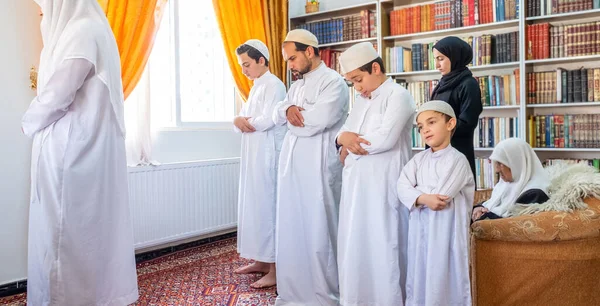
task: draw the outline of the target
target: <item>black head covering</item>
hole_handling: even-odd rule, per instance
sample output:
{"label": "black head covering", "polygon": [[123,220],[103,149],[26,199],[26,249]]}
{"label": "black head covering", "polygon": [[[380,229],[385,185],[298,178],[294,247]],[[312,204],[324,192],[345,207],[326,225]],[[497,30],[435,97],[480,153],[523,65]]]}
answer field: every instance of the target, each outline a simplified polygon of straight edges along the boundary
{"label": "black head covering", "polygon": [[442,39],[433,46],[437,51],[448,57],[451,63],[451,71],[447,74],[443,76],[432,94],[432,98],[437,92],[441,92],[454,87],[460,83],[465,77],[469,77],[473,76],[467,66],[473,60],[473,51],[470,45],[462,39],[453,36],[449,36]]}

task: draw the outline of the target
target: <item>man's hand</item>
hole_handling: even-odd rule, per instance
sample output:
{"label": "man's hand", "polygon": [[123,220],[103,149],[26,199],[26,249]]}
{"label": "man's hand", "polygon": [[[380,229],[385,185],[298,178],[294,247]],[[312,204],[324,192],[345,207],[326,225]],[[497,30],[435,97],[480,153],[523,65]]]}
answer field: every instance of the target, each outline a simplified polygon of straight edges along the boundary
{"label": "man's hand", "polygon": [[304,109],[300,107],[293,105],[286,110],[286,114],[288,122],[294,126],[299,127],[304,127],[304,119],[300,111],[304,111]]}
{"label": "man's hand", "polygon": [[444,209],[447,205],[449,198],[450,197],[442,195],[436,194],[423,194],[417,198],[417,204],[426,206],[430,209],[434,211],[438,211]]}
{"label": "man's hand", "polygon": [[346,158],[349,154],[348,150],[344,147],[342,146],[340,153],[340,160],[343,166],[344,164],[345,166],[345,160]]}
{"label": "man's hand", "polygon": [[368,155],[368,151],[365,150],[360,144],[362,143],[370,146],[370,142],[360,137],[361,135],[351,132],[343,132],[338,138],[337,142],[344,147],[349,151],[354,154],[359,155]]}
{"label": "man's hand", "polygon": [[255,132],[255,128],[248,122],[248,119],[250,119],[250,117],[236,117],[234,120],[234,125],[244,133],[248,133]]}
{"label": "man's hand", "polygon": [[477,220],[482,217],[481,216],[489,211],[487,208],[483,207],[477,207],[473,209],[472,215],[472,219],[473,221]]}

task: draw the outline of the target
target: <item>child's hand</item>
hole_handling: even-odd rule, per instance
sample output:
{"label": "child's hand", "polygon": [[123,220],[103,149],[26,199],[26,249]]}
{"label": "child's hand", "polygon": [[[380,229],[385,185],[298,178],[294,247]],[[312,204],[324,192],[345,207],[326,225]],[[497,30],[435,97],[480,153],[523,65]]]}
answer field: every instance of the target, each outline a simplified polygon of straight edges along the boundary
{"label": "child's hand", "polygon": [[430,209],[434,211],[438,211],[444,209],[447,205],[450,198],[447,196],[436,194],[426,194],[419,196],[417,199],[417,204],[426,206]]}
{"label": "child's hand", "polygon": [[360,137],[361,135],[351,132],[343,132],[338,138],[338,143],[343,146],[347,148],[347,150],[354,154],[359,155],[366,155],[369,153],[359,144],[363,143],[370,146],[370,142]]}
{"label": "child's hand", "polygon": [[477,220],[484,214],[488,212],[488,209],[484,207],[475,207],[477,208],[473,209],[472,215],[472,219],[473,221]]}
{"label": "child's hand", "polygon": [[250,117],[236,117],[233,122],[236,127],[244,133],[250,133],[255,132],[255,128],[248,122],[248,119],[250,119]]}

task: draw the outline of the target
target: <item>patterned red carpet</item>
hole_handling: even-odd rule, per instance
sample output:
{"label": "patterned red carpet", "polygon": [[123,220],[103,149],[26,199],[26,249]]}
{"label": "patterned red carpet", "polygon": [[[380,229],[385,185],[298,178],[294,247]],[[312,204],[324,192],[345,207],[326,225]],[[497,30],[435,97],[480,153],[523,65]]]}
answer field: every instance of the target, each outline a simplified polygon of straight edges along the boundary
{"label": "patterned red carpet", "polygon": [[[253,306],[274,305],[275,297],[275,288],[260,290],[252,289],[249,285],[260,278],[260,275],[239,275],[232,272],[237,268],[248,263],[245,259],[240,259],[236,251],[236,238],[231,238],[182,251],[159,258],[138,264],[138,274],[140,298],[135,305],[178,305]],[[0,299],[0,305],[25,305],[26,299],[25,293],[7,298]]]}

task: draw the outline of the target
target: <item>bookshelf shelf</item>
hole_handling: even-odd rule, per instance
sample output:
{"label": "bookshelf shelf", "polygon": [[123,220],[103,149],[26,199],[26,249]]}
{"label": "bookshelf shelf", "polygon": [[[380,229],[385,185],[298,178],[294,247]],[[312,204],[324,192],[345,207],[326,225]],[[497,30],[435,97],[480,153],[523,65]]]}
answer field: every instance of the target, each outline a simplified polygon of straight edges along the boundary
{"label": "bookshelf shelf", "polygon": [[337,14],[343,15],[347,11],[352,10],[372,7],[377,5],[378,1],[371,1],[369,2],[361,3],[334,9],[305,14],[300,15],[288,18],[293,21],[301,20],[310,17],[320,17],[327,18],[332,17],[328,15]]}
{"label": "bookshelf shelf", "polygon": [[562,103],[542,104],[528,104],[527,107],[532,108],[550,108],[569,107],[585,107],[596,106],[596,107],[600,106],[600,102],[578,102],[576,103]]}
{"label": "bookshelf shelf", "polygon": [[437,70],[426,70],[422,71],[415,71],[403,72],[387,73],[388,76],[411,76],[422,75],[439,74],[439,71]]}
{"label": "bookshelf shelf", "polygon": [[[515,67],[519,67],[519,62],[512,62],[510,63],[505,63],[486,65],[473,66],[469,66],[469,69],[473,71],[482,70],[495,69],[499,69]],[[441,73],[437,70],[426,70],[422,71],[417,71],[389,73],[386,75],[391,76],[403,76],[424,75],[437,74]]]}
{"label": "bookshelf shelf", "polygon": [[600,152],[600,148],[534,148],[533,147],[534,151],[545,152]]}
{"label": "bookshelf shelf", "polygon": [[320,48],[337,46],[341,46],[358,43],[363,42],[367,42],[371,41],[375,42],[377,41],[377,37],[371,37],[373,38],[356,39],[358,40],[345,41],[332,43],[324,44],[320,44],[319,47]]}
{"label": "bookshelf shelf", "polygon": [[594,9],[592,10],[588,10],[572,12],[540,16],[527,17],[526,20],[529,21],[554,21],[560,19],[565,19],[572,20],[575,18],[580,18],[600,16],[600,9]]}
{"label": "bookshelf shelf", "polygon": [[387,40],[402,40],[415,38],[420,39],[428,37],[442,36],[446,36],[454,34],[458,34],[466,32],[470,32],[484,30],[488,30],[508,27],[509,26],[513,26],[515,27],[519,25],[519,20],[509,20],[507,21],[497,22],[457,28],[453,28],[433,31],[424,32],[407,34],[391,36],[387,36],[382,39]]}
{"label": "bookshelf shelf", "polygon": [[596,60],[600,60],[600,55],[590,55],[586,56],[576,56],[572,57],[554,58],[545,59],[533,60],[527,60],[526,59],[525,64],[558,64],[574,62],[585,61]]}
{"label": "bookshelf shelf", "polygon": [[468,68],[473,71],[481,70],[496,69],[511,68],[515,68],[519,66],[519,62],[510,62],[508,63],[504,63],[485,65],[473,66],[469,66]]}
{"label": "bookshelf shelf", "polygon": [[503,106],[484,106],[483,109],[486,110],[516,110],[520,109],[520,105],[505,105]]}

